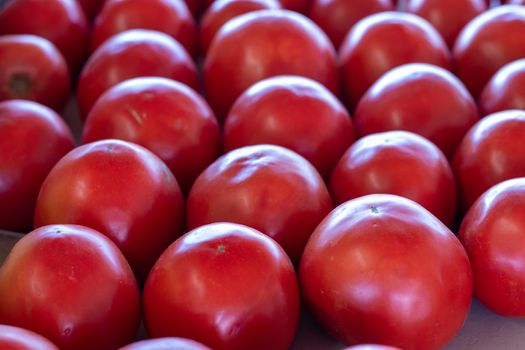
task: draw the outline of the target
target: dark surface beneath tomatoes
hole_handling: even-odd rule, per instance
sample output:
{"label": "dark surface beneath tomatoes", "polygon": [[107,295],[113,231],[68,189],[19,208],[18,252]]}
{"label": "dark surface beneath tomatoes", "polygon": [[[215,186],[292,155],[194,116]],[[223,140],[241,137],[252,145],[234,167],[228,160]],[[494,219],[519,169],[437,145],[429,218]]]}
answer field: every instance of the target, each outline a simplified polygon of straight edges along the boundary
{"label": "dark surface beneath tomatoes", "polygon": [[[525,341],[525,319],[501,317],[491,312],[481,305],[474,299],[468,318],[463,328],[445,349],[452,350],[474,349],[479,350],[508,349],[506,350],[521,349]],[[291,350],[339,350],[345,348],[339,342],[322,331],[311,315],[303,308],[301,312],[301,317],[298,331]],[[14,244],[23,236],[19,234],[0,230],[0,264],[2,263]],[[137,334],[138,340],[147,337],[142,324]]]}

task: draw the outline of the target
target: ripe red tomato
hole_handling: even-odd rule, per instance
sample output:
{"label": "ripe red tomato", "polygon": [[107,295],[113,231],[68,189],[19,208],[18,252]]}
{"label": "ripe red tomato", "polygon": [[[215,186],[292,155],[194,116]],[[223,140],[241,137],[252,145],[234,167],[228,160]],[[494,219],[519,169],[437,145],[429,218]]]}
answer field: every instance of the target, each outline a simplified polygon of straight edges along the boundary
{"label": "ripe red tomato", "polygon": [[113,349],[130,342],[133,338],[138,327],[140,318],[140,295],[137,283],[129,266],[121,252],[110,240],[100,233],[86,227],[74,225],[50,225],[35,230],[23,237],[13,248],[0,270],[0,322],[26,328],[41,334],[51,340],[62,350]]}
{"label": "ripe red tomato", "polygon": [[57,163],[43,183],[37,202],[35,216],[35,227],[57,223],[78,224],[90,227],[103,233],[116,243],[128,260],[139,281],[143,281],[159,255],[179,234],[182,228],[183,216],[183,198],[176,180],[165,164],[151,152],[141,146],[118,140],[104,140],[80,146],[69,153]]}
{"label": "ripe red tomato", "polygon": [[521,6],[506,5],[493,8],[481,14],[466,25],[458,37],[453,49],[456,75],[463,81],[474,97],[477,98],[488,81],[502,66],[514,60],[525,57],[525,8]]}
{"label": "ripe red tomato", "polygon": [[193,340],[183,338],[169,337],[166,338],[161,338],[145,340],[136,342],[123,347],[118,350],[212,350],[204,345]]}
{"label": "ripe red tomato", "polygon": [[481,93],[479,103],[482,115],[486,115],[505,110],[516,109],[520,109],[525,110],[525,59],[521,59],[505,65],[491,78]]}
{"label": "ripe red tomato", "polygon": [[422,135],[437,145],[447,157],[452,157],[453,153],[470,127],[479,120],[478,110],[475,102],[462,83],[451,73],[441,68],[425,64],[407,64],[391,70],[382,76],[364,95],[357,106],[354,117],[355,124],[359,134],[363,135],[392,130],[406,130]]}
{"label": "ripe red tomato", "polygon": [[234,222],[252,227],[270,236],[282,246],[294,262],[299,261],[303,248],[311,233],[317,225],[332,208],[331,200],[327,189],[321,177],[312,165],[302,157],[292,151],[279,146],[267,145],[259,145],[240,148],[229,152],[210,165],[196,180],[188,196],[187,209],[187,226],[192,229],[208,223],[225,221]]}
{"label": "ripe red tomato", "polygon": [[32,100],[48,106],[56,110],[63,108],[70,94],[70,76],[67,65],[62,56],[51,42],[43,38],[31,35],[5,35],[0,37],[0,101],[11,99],[19,99]]}
{"label": "ripe red tomato", "polygon": [[59,159],[73,148],[74,143],[72,134],[60,116],[50,109],[34,102],[18,100],[11,100],[0,103],[0,206],[0,229],[25,232],[31,228],[38,192],[45,178],[51,169]]}
{"label": "ripe red tomato", "polygon": [[328,177],[339,159],[346,150],[355,140],[353,124],[348,113],[342,104],[322,85],[312,80],[306,78],[293,76],[279,76],[260,81],[245,91],[237,100],[230,111],[224,125],[225,145],[226,151],[248,145],[265,144],[274,144],[289,148],[307,159],[315,166],[322,176]]}
{"label": "ripe red tomato", "polygon": [[429,21],[438,31],[442,36],[449,47],[452,47],[458,35],[463,27],[474,18],[487,9],[487,4],[485,0],[407,0],[405,6],[405,11],[419,15]]}
{"label": "ripe red tomato", "polygon": [[373,134],[360,139],[348,149],[335,168],[330,179],[330,189],[336,203],[342,203],[350,199],[373,193],[385,193],[398,195],[411,199],[423,206],[449,227],[453,222],[456,208],[456,187],[453,173],[445,156],[434,144],[422,137],[404,130]]}
{"label": "ripe red tomato", "polygon": [[190,54],[195,55],[197,46],[197,30],[195,22],[192,15],[183,1],[163,0],[148,0],[146,3],[142,0],[106,0],[101,11],[95,19],[91,35],[91,52],[97,48],[106,40],[110,37],[118,33],[131,29],[148,29],[163,32],[175,38]]}
{"label": "ripe red tomato", "polygon": [[348,347],[342,350],[402,350],[396,347],[395,347],[380,345],[367,344],[363,344],[361,345],[357,345]]}
{"label": "ripe red tomato", "polygon": [[276,242],[260,232],[245,226],[229,223],[218,223],[200,227],[184,235],[169,247],[160,257],[148,277],[143,294],[144,321],[150,337],[179,336],[197,340],[217,350],[273,349],[277,350],[289,348],[294,337],[299,317],[299,292],[294,268],[286,254]]}
{"label": "ripe red tomato", "polygon": [[311,5],[312,0],[280,0],[281,5],[286,9],[305,14],[307,13]]}
{"label": "ripe red tomato", "polygon": [[109,89],[97,101],[90,112],[83,129],[82,142],[86,143],[104,139],[116,138],[137,143],[149,149],[165,162],[173,173],[182,189],[187,193],[197,176],[220,155],[222,147],[219,125],[206,101],[193,90],[181,83],[164,78],[145,77],[127,80]]}
{"label": "ripe red tomato", "polygon": [[90,21],[95,18],[96,14],[97,15],[105,1],[106,0],[76,0],[82,9],[88,21]]}
{"label": "ripe red tomato", "polygon": [[0,325],[0,348],[4,350],[36,350],[34,349],[43,350],[60,350],[55,345],[45,338],[38,334],[22,328],[5,325]]}
{"label": "ripe red tomato", "polygon": [[88,25],[84,13],[75,0],[56,0],[52,1],[32,0],[12,0],[7,2],[0,12],[0,35],[11,34],[32,34],[43,37],[51,41],[63,55],[73,73],[78,72],[84,61],[87,52],[88,38]]}
{"label": "ripe red tomato", "polygon": [[320,26],[329,37],[336,48],[339,48],[344,38],[353,25],[366,16],[379,12],[395,10],[392,0],[354,0],[350,1],[346,0],[314,0],[309,11],[309,16],[314,22]]}
{"label": "ripe red tomato", "polygon": [[466,253],[459,241],[449,229],[420,205],[400,196],[377,194],[362,197],[346,202],[332,211],[316,229],[309,240],[302,258],[299,273],[302,296],[323,326],[344,343],[366,342],[397,346],[405,350],[419,349],[440,349],[458,332],[466,319],[472,296],[472,273]]}
{"label": "ripe red tomato", "polygon": [[471,129],[465,136],[454,156],[452,164],[458,182],[463,211],[466,211],[480,195],[494,185],[510,178],[525,176],[525,126],[525,111],[510,110],[492,114],[482,119],[476,124]]}
{"label": "ripe red tomato", "polygon": [[476,201],[465,217],[460,227],[459,236],[469,256],[473,271],[474,279],[474,293],[480,302],[496,313],[504,316],[521,317],[525,316],[525,191],[525,178],[517,178],[500,183],[491,188]]}
{"label": "ripe red tomato", "polygon": [[383,12],[364,18],[353,27],[345,38],[340,50],[340,61],[342,72],[342,78],[346,95],[346,102],[353,108],[369,87],[382,75],[393,68],[404,64],[417,62],[434,64],[447,69],[450,68],[450,55],[445,43],[437,31],[425,20],[412,14],[397,12]]}
{"label": "ripe red tomato", "polygon": [[335,50],[327,37],[315,24],[305,17],[294,12],[282,10],[263,10],[242,15],[228,21],[216,35],[210,47],[204,63],[204,82],[207,99],[220,121],[223,121],[236,98],[246,89],[258,81],[273,76],[286,74],[305,76],[321,83],[334,93],[338,93],[338,81]]}
{"label": "ripe red tomato", "polygon": [[229,20],[243,14],[265,9],[278,9],[282,7],[277,0],[223,0],[219,1],[213,2],[203,15],[200,25],[200,43],[201,51],[205,54],[209,47],[212,40],[221,27]]}
{"label": "ripe red tomato", "polygon": [[182,82],[197,90],[199,84],[195,65],[187,52],[176,40],[164,33],[148,30],[135,29],[126,31],[113,36],[101,45],[91,56],[84,67],[79,78],[77,93],[77,97],[81,116],[84,120],[91,108],[100,95],[111,87],[127,79],[144,76],[158,76],[165,77]]}

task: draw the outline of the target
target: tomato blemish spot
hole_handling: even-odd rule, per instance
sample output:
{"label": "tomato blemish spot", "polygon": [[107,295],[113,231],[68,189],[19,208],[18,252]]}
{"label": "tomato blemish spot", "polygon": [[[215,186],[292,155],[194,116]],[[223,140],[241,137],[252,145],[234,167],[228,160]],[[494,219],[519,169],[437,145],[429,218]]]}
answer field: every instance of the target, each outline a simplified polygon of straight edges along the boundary
{"label": "tomato blemish spot", "polygon": [[226,249],[224,245],[223,244],[219,244],[217,247],[217,252],[220,254],[224,253]]}
{"label": "tomato blemish spot", "polygon": [[9,81],[9,89],[12,94],[14,98],[22,98],[27,97],[31,89],[32,84],[30,78],[27,74],[23,73],[14,73]]}
{"label": "tomato blemish spot", "polygon": [[377,214],[379,213],[379,209],[377,207],[373,206],[370,208],[370,209],[372,213]]}

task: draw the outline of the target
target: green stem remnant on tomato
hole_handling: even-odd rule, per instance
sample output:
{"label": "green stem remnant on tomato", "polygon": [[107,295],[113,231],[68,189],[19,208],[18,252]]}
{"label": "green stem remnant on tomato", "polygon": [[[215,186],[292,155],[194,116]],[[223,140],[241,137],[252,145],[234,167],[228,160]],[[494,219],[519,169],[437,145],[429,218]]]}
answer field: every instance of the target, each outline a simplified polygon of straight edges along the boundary
{"label": "green stem remnant on tomato", "polygon": [[9,81],[9,90],[13,96],[13,97],[17,98],[21,98],[26,97],[31,89],[32,83],[30,78],[28,74],[24,73],[14,73]]}

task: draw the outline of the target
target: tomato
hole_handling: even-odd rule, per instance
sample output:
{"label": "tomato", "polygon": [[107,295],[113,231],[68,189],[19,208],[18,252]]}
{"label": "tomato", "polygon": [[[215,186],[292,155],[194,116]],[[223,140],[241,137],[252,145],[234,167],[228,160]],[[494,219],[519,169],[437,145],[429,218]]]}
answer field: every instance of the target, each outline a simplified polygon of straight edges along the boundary
{"label": "tomato", "polygon": [[203,0],[184,0],[184,1],[187,6],[189,10],[195,18],[198,18],[200,14],[201,10],[200,6],[202,1]]}
{"label": "tomato", "polygon": [[97,15],[105,1],[106,0],[76,0],[82,9],[87,19],[90,21],[95,18],[96,14]]}
{"label": "tomato", "polygon": [[334,199],[338,203],[342,203],[350,199],[373,193],[385,193],[394,194],[411,199],[423,206],[449,227],[452,223],[454,218],[456,206],[456,187],[453,173],[445,156],[434,144],[422,137],[407,131],[389,131],[391,132],[377,133],[361,138],[348,149],[335,168],[330,179],[330,189]]}
{"label": "tomato", "polygon": [[521,59],[504,65],[489,81],[483,90],[480,96],[479,103],[482,114],[486,115],[505,110],[516,109],[525,109],[525,59]]}
{"label": "tomato", "polygon": [[278,76],[258,82],[244,92],[237,100],[230,111],[224,125],[225,147],[227,151],[247,145],[265,144],[274,144],[289,148],[301,155],[311,162],[324,177],[328,177],[338,160],[355,139],[353,125],[349,115],[342,104],[322,85],[307,78],[291,76]]}
{"label": "tomato", "polygon": [[60,116],[50,109],[34,102],[18,100],[11,100],[0,103],[0,156],[0,218],[0,229],[22,232],[26,232],[32,227],[32,223],[36,201],[40,187],[48,173],[58,160],[73,148],[73,137],[70,131]]}
{"label": "tomato", "polygon": [[197,340],[216,350],[273,349],[288,349],[294,337],[299,317],[299,292],[294,268],[286,254],[276,242],[260,232],[245,226],[229,223],[218,223],[200,227],[186,234],[171,245],[159,258],[148,277],[143,294],[144,321],[150,337],[179,336]]}
{"label": "tomato", "polygon": [[305,76],[321,83],[334,93],[338,92],[338,80],[335,51],[326,35],[312,22],[304,16],[290,11],[280,10],[263,10],[242,15],[228,21],[216,35],[208,51],[204,64],[204,85],[207,99],[220,121],[223,121],[236,98],[246,89],[258,81],[273,76],[286,74]]}
{"label": "tomato", "polygon": [[148,30],[134,29],[117,34],[106,41],[92,54],[81,72],[78,83],[77,96],[81,117],[85,119],[89,111],[100,95],[111,87],[127,79],[144,76],[160,76],[179,81],[193,88],[198,90],[198,79],[195,65],[187,52],[176,40],[164,33]]}
{"label": "tomato", "polygon": [[419,15],[429,21],[438,31],[442,36],[449,47],[452,47],[458,35],[463,27],[474,18],[487,9],[487,4],[485,0],[407,0],[405,7],[405,11]]}
{"label": "tomato", "polygon": [[165,338],[161,338],[145,340],[140,341],[130,344],[119,349],[120,350],[211,350],[211,349],[193,340],[182,338],[170,337]]}
{"label": "tomato", "polygon": [[422,135],[434,143],[444,152],[447,157],[452,157],[453,153],[470,127],[479,120],[478,110],[475,102],[462,83],[451,73],[441,68],[425,64],[407,64],[391,70],[382,76],[364,95],[357,106],[354,117],[356,127],[360,135],[364,135],[391,130],[406,130]]}
{"label": "tomato", "polygon": [[183,198],[176,180],[165,164],[151,152],[140,146],[119,140],[104,140],[80,146],[69,153],[56,164],[42,185],[37,201],[34,223],[36,227],[57,223],[78,224],[90,227],[103,233],[116,243],[128,260],[139,281],[143,281],[159,255],[181,233],[183,217]]}
{"label": "tomato", "polygon": [[339,56],[347,104],[353,108],[369,87],[382,75],[393,68],[408,63],[428,63],[440,66],[446,69],[450,68],[450,55],[445,43],[437,31],[425,20],[413,14],[394,12],[383,12],[366,17],[354,25],[342,43]]}
{"label": "tomato", "polygon": [[88,25],[85,16],[77,2],[72,0],[55,0],[51,1],[33,0],[9,0],[0,12],[0,35],[11,34],[32,34],[43,37],[51,41],[63,55],[73,73],[78,72],[84,61],[87,52],[88,38]]}
{"label": "tomato", "polygon": [[459,236],[469,256],[472,266],[474,278],[474,293],[480,302],[496,313],[504,316],[521,317],[525,316],[525,217],[525,178],[518,178],[499,183],[480,196],[467,213],[460,227]]}
{"label": "tomato", "polygon": [[189,53],[195,55],[196,53],[197,30],[195,22],[189,10],[183,1],[163,0],[148,0],[146,4],[143,0],[106,0],[101,11],[95,20],[91,36],[91,50],[93,51],[97,48],[106,40],[110,37],[120,32],[131,29],[147,29],[160,31],[170,35],[182,44]]}
{"label": "tomato", "polygon": [[213,2],[204,14],[200,24],[200,43],[201,51],[205,54],[209,47],[211,42],[215,35],[224,24],[231,19],[243,14],[259,10],[268,9],[276,9],[281,8],[280,3],[276,0],[223,0],[214,2]]}
{"label": "tomato", "polygon": [[86,227],[74,225],[50,225],[34,230],[16,243],[0,270],[0,322],[26,328],[41,334],[51,340],[62,350],[107,349],[114,349],[132,340],[138,327],[140,318],[140,295],[137,283],[129,266],[121,252],[110,240],[100,233]]}
{"label": "tomato", "polygon": [[504,3],[508,4],[525,5],[525,0],[508,0]]}
{"label": "tomato", "polygon": [[299,276],[303,298],[325,328],[344,343],[366,342],[397,346],[405,350],[420,349],[440,349],[455,336],[463,324],[468,313],[472,295],[472,273],[466,253],[459,241],[449,229],[420,205],[408,199],[392,195],[374,194],[351,200],[334,209],[315,230],[308,242],[301,261]]}
{"label": "tomato", "polygon": [[344,38],[353,25],[366,16],[379,12],[395,10],[392,0],[355,0],[351,1],[345,0],[314,0],[309,12],[309,17],[324,30],[329,37],[336,48],[339,48]]}
{"label": "tomato", "polygon": [[67,65],[62,56],[50,41],[43,38],[31,35],[5,35],[0,37],[0,101],[11,99],[19,99],[32,100],[46,105],[56,110],[63,108],[69,96],[70,82],[70,77]]}
{"label": "tomato", "polygon": [[45,338],[38,334],[22,328],[5,325],[0,325],[0,347],[4,350],[33,350],[37,349],[42,350],[60,350],[55,345]]}
{"label": "tomato", "polygon": [[471,129],[465,136],[455,153],[452,164],[458,182],[463,211],[467,210],[481,194],[497,183],[512,178],[525,176],[525,140],[523,136],[525,132],[525,111],[517,111],[511,110],[492,114],[482,119],[476,124]]}
{"label": "tomato", "polygon": [[307,13],[311,5],[312,0],[280,0],[281,5],[286,9],[302,13]]}
{"label": "tomato", "polygon": [[244,147],[228,152],[207,168],[196,180],[189,194],[187,204],[187,226],[192,229],[208,223],[225,221],[243,224],[254,228],[270,236],[282,246],[294,262],[298,262],[305,244],[311,233],[317,225],[332,208],[331,200],[327,189],[321,177],[312,165],[302,157],[292,151],[279,146],[266,145]]}
{"label": "tomato", "polygon": [[98,140],[115,138],[133,142],[148,148],[166,163],[183,189],[187,193],[197,176],[220,155],[222,149],[219,125],[206,101],[193,90],[181,83],[164,78],[154,78],[146,77],[127,80],[111,88],[100,97],[90,112],[83,129],[82,142],[87,143]]}
{"label": "tomato", "polygon": [[361,345],[357,345],[348,347],[342,350],[401,350],[400,348],[388,346],[368,344],[363,344]]}
{"label": "tomato", "polygon": [[493,8],[479,15],[466,25],[458,37],[453,49],[456,75],[463,81],[474,97],[477,98],[488,81],[502,66],[517,59],[525,57],[525,8],[521,6],[506,5]]}

